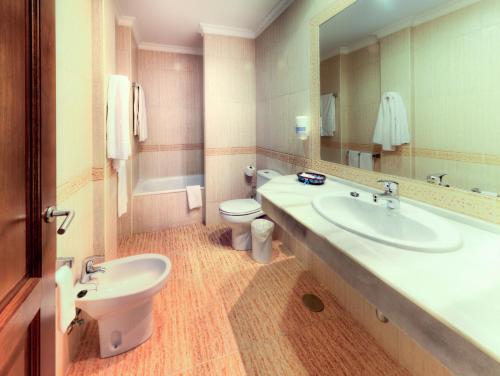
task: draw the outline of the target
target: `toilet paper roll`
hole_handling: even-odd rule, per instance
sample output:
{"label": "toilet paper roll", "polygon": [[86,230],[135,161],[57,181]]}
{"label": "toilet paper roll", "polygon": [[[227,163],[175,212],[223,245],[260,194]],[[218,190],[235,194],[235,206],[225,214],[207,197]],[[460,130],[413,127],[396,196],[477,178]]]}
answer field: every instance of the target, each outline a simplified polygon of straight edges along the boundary
{"label": "toilet paper roll", "polygon": [[253,177],[255,174],[255,167],[251,165],[248,165],[245,169],[245,175],[249,177]]}
{"label": "toilet paper roll", "polygon": [[73,274],[70,268],[66,264],[57,270],[55,275],[55,279],[57,286],[57,292],[56,296],[57,302],[58,324],[59,330],[64,334],[73,320],[76,314],[75,297],[73,285]]}

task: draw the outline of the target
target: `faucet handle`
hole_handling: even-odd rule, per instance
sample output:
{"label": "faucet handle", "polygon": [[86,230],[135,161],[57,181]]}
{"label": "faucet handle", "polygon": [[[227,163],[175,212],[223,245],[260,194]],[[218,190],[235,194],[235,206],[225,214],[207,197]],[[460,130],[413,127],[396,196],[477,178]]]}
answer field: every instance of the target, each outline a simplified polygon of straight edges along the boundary
{"label": "faucet handle", "polygon": [[83,262],[83,267],[87,270],[91,269],[93,266],[95,261],[100,260],[104,260],[104,255],[92,255],[87,257],[86,257]]}
{"label": "faucet handle", "polygon": [[393,194],[398,192],[399,184],[398,182],[391,180],[381,179],[376,182],[385,184],[384,185],[385,194],[386,193],[388,193]]}

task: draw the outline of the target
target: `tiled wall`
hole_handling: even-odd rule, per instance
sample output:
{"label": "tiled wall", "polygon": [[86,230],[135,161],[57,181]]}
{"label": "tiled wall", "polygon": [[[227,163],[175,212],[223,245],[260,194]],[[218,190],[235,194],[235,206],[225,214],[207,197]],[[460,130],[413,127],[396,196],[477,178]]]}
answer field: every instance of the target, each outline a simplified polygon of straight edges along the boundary
{"label": "tiled wall", "polygon": [[221,201],[239,198],[249,198],[252,192],[252,183],[245,178],[244,170],[247,165],[256,163],[255,147],[256,143],[256,124],[255,53],[255,44],[253,40],[215,35],[204,35],[204,81],[205,131],[204,135],[205,143],[205,172],[206,224],[218,223],[220,219],[218,208]]}
{"label": "tiled wall", "polygon": [[[57,207],[71,209],[76,211],[75,218],[66,235],[57,237],[58,256],[75,256],[73,271],[75,279],[79,278],[80,268],[83,258],[93,254],[106,254],[106,258],[112,258],[116,251],[116,177],[111,174],[105,159],[105,93],[104,72],[114,72],[114,28],[115,10],[112,1],[96,0],[91,1],[79,0],[69,2],[65,0],[56,0],[56,52],[57,154]],[[80,341],[80,329],[76,328],[70,335],[63,334],[56,328],[56,375],[64,375]],[[108,210],[114,206],[114,221]]]}
{"label": "tiled wall", "polygon": [[93,105],[92,109],[93,119],[93,154],[94,188],[94,253],[104,255],[108,260],[116,257],[118,239],[117,196],[117,175],[111,166],[111,161],[106,158],[106,126],[107,88],[109,76],[116,73],[116,55],[115,24],[116,10],[114,6],[114,1],[98,0],[92,0],[93,11],[92,16],[93,20],[92,37],[93,44],[92,55],[93,83],[92,99]]}
{"label": "tiled wall", "polygon": [[[56,66],[56,106],[57,158],[57,204],[59,208],[72,209],[76,211],[76,217],[65,236],[57,236],[57,257],[68,256],[75,257],[75,266],[73,270],[75,279],[79,277],[79,266],[84,258],[93,253],[93,225],[92,148],[92,40],[91,36],[92,24],[92,10],[91,3],[85,0],[79,0],[72,2],[57,0],[56,5]],[[56,375],[64,375],[80,338],[77,330],[72,336],[66,336],[56,329]]]}
{"label": "tiled wall", "polygon": [[320,70],[321,83],[320,81],[321,95],[332,94],[334,95],[335,105],[335,132],[333,136],[321,136],[321,158],[330,161],[340,163],[342,159],[342,152],[341,148],[342,136],[341,114],[343,113],[342,108],[342,101],[341,78],[340,74],[341,66],[340,55],[336,55],[321,62]]}
{"label": "tiled wall", "polygon": [[342,106],[343,128],[342,140],[344,143],[371,144],[374,126],[376,122],[380,100],[380,62],[379,45],[376,43],[345,55],[341,55]]}
{"label": "tiled wall", "polygon": [[[185,191],[179,191],[166,193],[137,195],[133,197],[133,205],[134,209],[133,222],[133,232],[137,233],[161,231],[167,228],[187,225],[192,224],[201,224],[204,220],[204,202],[201,208],[190,210],[188,206],[187,195]],[[202,199],[204,199],[203,194],[202,190]]]}
{"label": "tiled wall", "polygon": [[145,91],[148,117],[148,139],[139,145],[138,172],[139,179],[144,179],[197,174],[203,174],[203,56],[144,50],[138,50],[138,81]]}
{"label": "tiled wall", "polygon": [[[498,146],[500,139],[500,118],[498,107],[500,96],[500,76],[497,71],[500,58],[500,8],[497,0],[482,0],[468,7],[421,25],[413,29],[413,34],[415,105],[415,145],[416,151],[428,149],[445,152],[437,154],[421,153],[415,155],[415,179],[423,179],[428,174],[438,171],[449,172],[448,183],[470,189],[478,186],[484,190],[500,192],[500,150]],[[442,158],[450,151],[463,153],[462,158],[453,160]],[[477,162],[477,156],[484,157]]]}
{"label": "tiled wall", "polygon": [[[394,91],[400,94],[406,106],[410,130],[411,140],[415,139],[414,130],[413,88],[412,86],[413,74],[411,41],[412,37],[411,33],[411,29],[408,28],[385,37],[380,40],[380,60],[381,84],[381,93],[390,91]],[[411,158],[411,148],[405,147],[398,152],[383,152],[381,160],[381,171],[388,174],[392,174],[411,178],[413,175],[413,166]],[[401,152],[403,149],[407,149],[407,153]]]}
{"label": "tiled wall", "polygon": [[[117,74],[128,76],[131,82],[137,81],[138,74],[137,45],[133,33],[132,28],[127,26],[117,26],[116,31],[116,70]],[[128,201],[127,212],[118,218],[118,238],[122,239],[127,236],[132,234],[133,204],[132,206],[134,184],[138,179],[138,171],[134,169],[138,167],[138,153],[139,149],[138,140],[133,134],[133,121],[132,116],[133,96],[131,92],[130,99],[130,136],[132,148],[132,153],[130,159],[126,162],[127,168],[127,185]]]}
{"label": "tiled wall", "polygon": [[[300,112],[319,114],[319,48],[317,44],[319,25],[351,2],[350,0],[328,1],[313,0],[295,2],[267,29],[256,39],[257,91],[257,132],[258,168],[274,168],[283,173],[311,168],[374,187],[380,188],[376,181],[383,176],[400,181],[400,193],[404,196],[495,223],[500,223],[500,200],[484,197],[457,189],[453,189],[432,186],[424,182],[390,175],[382,175],[319,160],[320,142],[318,123],[320,118],[311,117],[313,135],[303,145],[303,150],[297,150],[297,143],[286,143],[293,131],[289,126],[282,130],[280,123],[267,115],[271,109],[275,113],[281,113],[283,118],[295,116],[296,109],[301,108]],[[305,95],[301,103],[295,106],[289,106],[290,98],[297,87],[309,94]],[[285,99],[273,100],[269,95],[271,88],[288,88]],[[485,21],[493,19],[498,12],[498,5],[488,13],[484,13],[481,19]],[[483,6],[488,4],[493,7],[497,2],[487,0],[477,4]],[[395,163],[394,169],[402,168]],[[490,35],[484,31],[482,35]],[[315,42],[311,44],[312,37]],[[312,110],[312,106],[318,106]]]}

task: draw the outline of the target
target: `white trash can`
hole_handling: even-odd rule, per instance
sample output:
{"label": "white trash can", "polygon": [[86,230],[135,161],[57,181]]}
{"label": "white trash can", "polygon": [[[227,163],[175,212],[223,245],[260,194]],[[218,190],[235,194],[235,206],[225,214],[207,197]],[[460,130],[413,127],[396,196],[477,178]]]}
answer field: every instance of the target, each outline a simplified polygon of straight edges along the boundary
{"label": "white trash can", "polygon": [[252,238],[252,258],[257,262],[263,264],[269,263],[272,259],[272,234],[274,227],[274,223],[268,220],[262,219],[257,219],[252,222],[251,226]]}

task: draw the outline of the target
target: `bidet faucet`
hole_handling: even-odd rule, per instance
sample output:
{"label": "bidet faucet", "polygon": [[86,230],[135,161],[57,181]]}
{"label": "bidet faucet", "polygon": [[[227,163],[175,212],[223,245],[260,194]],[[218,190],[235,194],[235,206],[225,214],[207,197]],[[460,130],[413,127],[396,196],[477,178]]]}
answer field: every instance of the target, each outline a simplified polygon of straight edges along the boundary
{"label": "bidet faucet", "polygon": [[82,264],[82,268],[81,272],[80,283],[84,284],[89,282],[91,280],[92,274],[100,272],[100,273],[104,273],[105,272],[105,268],[101,266],[94,266],[94,261],[97,260],[104,260],[104,256],[98,255],[95,255],[85,258]]}
{"label": "bidet faucet", "polygon": [[394,181],[388,180],[378,180],[378,183],[384,183],[384,193],[377,193],[373,194],[373,201],[376,203],[382,200],[387,201],[387,208],[392,210],[400,208],[399,189],[399,183]]}

